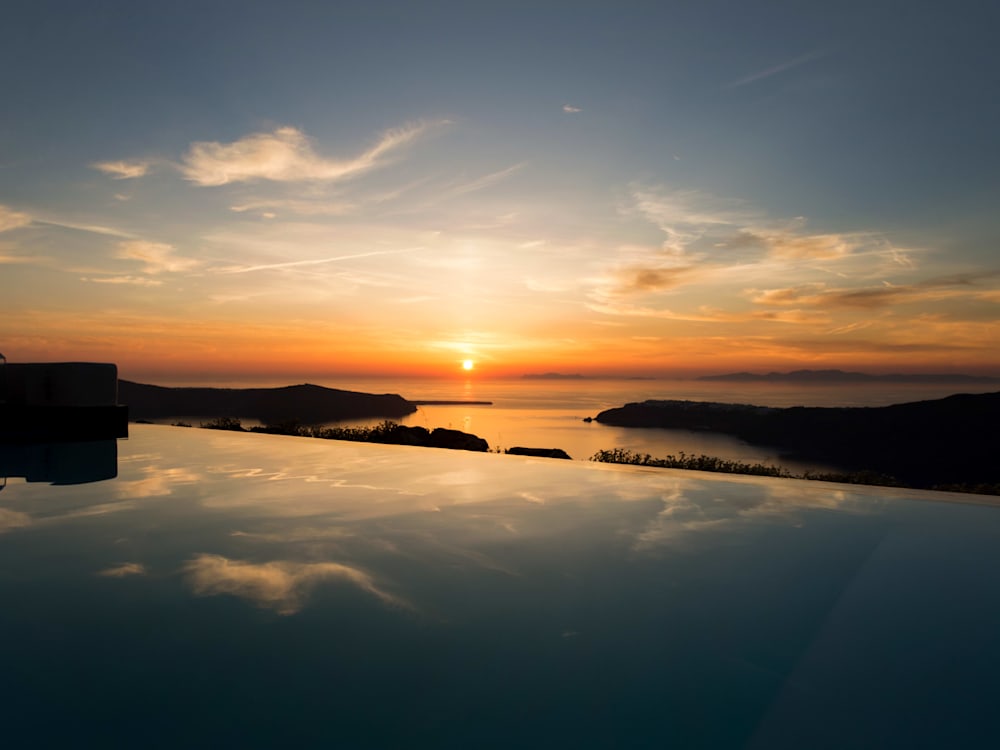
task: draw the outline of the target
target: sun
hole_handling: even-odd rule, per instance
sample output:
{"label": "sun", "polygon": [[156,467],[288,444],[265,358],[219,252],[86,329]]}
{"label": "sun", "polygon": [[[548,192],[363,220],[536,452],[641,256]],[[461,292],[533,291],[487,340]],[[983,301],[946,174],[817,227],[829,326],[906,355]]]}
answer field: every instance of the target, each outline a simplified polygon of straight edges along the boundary
{"label": "sun", "polygon": [[474,368],[474,361],[470,359],[462,360],[461,366],[464,371],[472,371]]}

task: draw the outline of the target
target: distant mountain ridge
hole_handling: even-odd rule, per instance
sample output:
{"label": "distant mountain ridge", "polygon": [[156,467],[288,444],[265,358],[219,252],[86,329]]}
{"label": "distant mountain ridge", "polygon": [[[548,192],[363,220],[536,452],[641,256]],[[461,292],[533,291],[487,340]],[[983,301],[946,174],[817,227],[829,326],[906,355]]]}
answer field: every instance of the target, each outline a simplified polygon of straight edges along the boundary
{"label": "distant mountain ridge", "polygon": [[1000,377],[954,374],[902,374],[902,373],[879,375],[857,372],[850,372],[837,369],[813,370],[804,369],[784,373],[774,372],[763,374],[744,372],[702,376],[696,379],[700,381],[757,382],[883,382],[909,383],[1000,383]]}
{"label": "distant mountain ridge", "polygon": [[175,417],[234,417],[253,418],[265,423],[297,421],[307,425],[340,420],[374,417],[397,418],[413,413],[418,407],[397,394],[372,394],[335,389],[309,384],[272,388],[254,388],[164,387],[119,380],[118,400],[129,407],[130,419],[145,419]]}

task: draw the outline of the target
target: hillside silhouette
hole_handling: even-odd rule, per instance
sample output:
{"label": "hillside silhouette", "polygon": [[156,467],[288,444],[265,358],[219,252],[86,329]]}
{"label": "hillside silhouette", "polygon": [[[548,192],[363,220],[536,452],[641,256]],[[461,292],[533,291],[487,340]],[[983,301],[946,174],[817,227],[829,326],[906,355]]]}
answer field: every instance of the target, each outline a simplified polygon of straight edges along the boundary
{"label": "hillside silhouette", "polygon": [[784,457],[832,464],[855,471],[872,471],[889,475],[910,486],[927,487],[955,484],[1000,483],[1000,392],[982,394],[959,394],[940,399],[877,407],[802,407],[778,408],[708,402],[651,400],[602,411],[595,419],[600,423],[618,426],[702,430],[730,434],[751,443],[776,447]]}
{"label": "hillside silhouette", "polygon": [[309,384],[272,388],[256,388],[164,387],[119,380],[119,402],[128,405],[131,419],[152,419],[174,417],[240,417],[256,419],[265,423],[295,421],[305,424],[316,424],[333,421],[374,417],[397,418],[416,412],[417,406],[396,394],[373,394],[328,388]]}

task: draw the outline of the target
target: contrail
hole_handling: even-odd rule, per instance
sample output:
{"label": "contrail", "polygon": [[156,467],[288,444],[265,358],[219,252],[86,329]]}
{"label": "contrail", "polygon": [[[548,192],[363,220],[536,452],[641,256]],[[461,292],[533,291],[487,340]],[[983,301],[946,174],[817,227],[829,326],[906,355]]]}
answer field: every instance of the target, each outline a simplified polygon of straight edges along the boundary
{"label": "contrail", "polygon": [[767,78],[824,56],[828,53],[822,50],[817,50],[759,72],[752,74],[730,83],[723,87],[727,89],[738,87],[760,80]]}
{"label": "contrail", "polygon": [[393,250],[376,251],[316,259],[294,261],[271,264],[267,264],[224,270],[223,273],[243,273],[266,270],[315,265],[376,256],[411,252],[423,249],[423,245],[415,247]]}
{"label": "contrail", "polygon": [[81,224],[57,220],[49,219],[42,217],[32,217],[34,224],[38,225],[55,227],[128,239],[137,239],[138,235],[113,228],[96,225]]}

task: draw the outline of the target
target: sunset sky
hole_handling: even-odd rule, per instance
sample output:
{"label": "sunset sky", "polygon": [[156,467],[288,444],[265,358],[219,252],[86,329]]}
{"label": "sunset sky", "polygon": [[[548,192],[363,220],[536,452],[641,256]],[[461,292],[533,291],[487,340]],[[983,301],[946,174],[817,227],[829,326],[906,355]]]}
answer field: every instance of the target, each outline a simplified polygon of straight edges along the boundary
{"label": "sunset sky", "polygon": [[333,383],[342,375],[460,375],[465,359],[484,377],[549,371],[646,376],[837,367],[875,372],[960,372],[1000,375],[1000,8],[997,2],[439,2],[15,2],[4,3],[0,33],[0,347],[9,361],[90,360],[118,362],[122,376],[155,383],[242,376]]}

